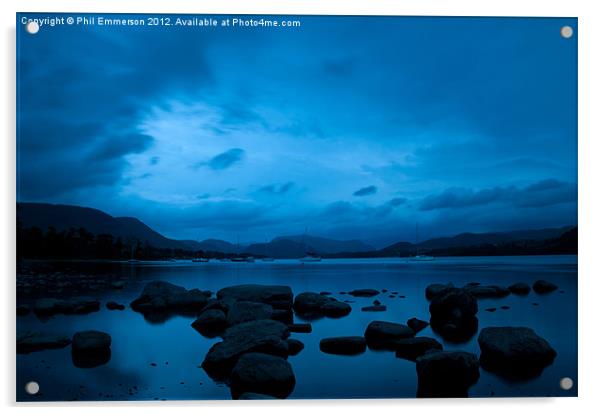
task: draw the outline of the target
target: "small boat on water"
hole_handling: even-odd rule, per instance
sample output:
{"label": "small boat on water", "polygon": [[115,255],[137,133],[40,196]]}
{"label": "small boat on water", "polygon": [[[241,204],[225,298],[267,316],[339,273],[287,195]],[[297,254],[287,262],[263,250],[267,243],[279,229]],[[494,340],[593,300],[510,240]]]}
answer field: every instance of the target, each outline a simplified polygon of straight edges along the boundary
{"label": "small boat on water", "polygon": [[321,262],[322,259],[321,256],[320,256],[315,253],[308,252],[305,257],[300,258],[300,261],[305,263],[308,262]]}
{"label": "small boat on water", "polygon": [[251,263],[255,262],[255,258],[252,256],[248,256],[244,258],[244,261],[247,262]]}
{"label": "small boat on water", "polygon": [[194,258],[193,257],[192,262],[201,263],[205,263],[210,261],[208,260],[210,259],[201,257],[199,258]]}
{"label": "small boat on water", "polygon": [[231,260],[229,261],[234,262],[244,262],[247,260],[243,257],[233,257],[229,259]]}
{"label": "small boat on water", "polygon": [[413,257],[410,257],[409,261],[434,261],[435,259],[435,257],[434,256],[424,255],[420,255],[418,254]]}

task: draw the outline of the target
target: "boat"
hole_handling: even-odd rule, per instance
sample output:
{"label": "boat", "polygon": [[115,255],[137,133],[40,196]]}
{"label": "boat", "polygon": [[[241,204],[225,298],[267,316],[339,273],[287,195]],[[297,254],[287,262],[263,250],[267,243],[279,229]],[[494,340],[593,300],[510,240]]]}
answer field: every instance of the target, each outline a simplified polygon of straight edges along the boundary
{"label": "boat", "polygon": [[305,257],[300,258],[300,261],[305,263],[308,262],[321,262],[322,259],[321,256],[317,255],[317,254],[312,252],[308,252]]}
{"label": "boat", "polygon": [[244,262],[247,260],[243,257],[233,257],[229,259],[231,260],[229,261],[234,262]]}
{"label": "boat", "polygon": [[416,223],[416,236],[415,238],[416,252],[415,256],[411,257],[410,258],[409,260],[413,262],[421,262],[434,261],[436,257],[428,255],[420,254],[419,255],[418,248],[418,223]]}
{"label": "boat", "polygon": [[248,256],[244,258],[245,263],[246,262],[250,262],[249,263],[255,262],[255,258],[252,256]]}
{"label": "boat", "polygon": [[194,258],[193,257],[192,262],[205,263],[210,261],[208,260],[210,259],[201,257],[199,258]]}

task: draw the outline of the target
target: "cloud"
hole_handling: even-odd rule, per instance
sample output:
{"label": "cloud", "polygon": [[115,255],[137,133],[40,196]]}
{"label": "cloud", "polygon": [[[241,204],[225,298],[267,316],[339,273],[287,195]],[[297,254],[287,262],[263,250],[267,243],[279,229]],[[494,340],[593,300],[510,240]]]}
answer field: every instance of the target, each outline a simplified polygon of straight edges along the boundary
{"label": "cloud", "polygon": [[392,199],[387,203],[391,206],[394,207],[396,207],[401,206],[407,202],[407,199],[403,197],[397,197]]}
{"label": "cloud", "polygon": [[361,188],[353,193],[353,196],[357,196],[360,197],[372,195],[376,193],[377,191],[377,187],[373,185],[372,185]]}
{"label": "cloud", "polygon": [[264,186],[259,189],[259,192],[264,193],[275,195],[281,195],[286,193],[291,190],[294,186],[294,182],[288,182],[280,185],[276,184],[272,184]]}
{"label": "cloud", "polygon": [[214,170],[223,170],[228,168],[239,162],[243,159],[245,155],[245,150],[238,148],[233,148],[215,156],[205,163],[202,163],[202,165],[206,165]]}
{"label": "cloud", "polygon": [[577,188],[575,183],[562,182],[554,179],[548,179],[534,183],[522,188],[512,186],[487,188],[476,191],[468,188],[453,187],[445,190],[439,194],[426,196],[419,205],[419,209],[423,211],[442,209],[453,209],[486,205],[494,203],[504,203],[513,205],[517,207],[541,207],[577,201]]}

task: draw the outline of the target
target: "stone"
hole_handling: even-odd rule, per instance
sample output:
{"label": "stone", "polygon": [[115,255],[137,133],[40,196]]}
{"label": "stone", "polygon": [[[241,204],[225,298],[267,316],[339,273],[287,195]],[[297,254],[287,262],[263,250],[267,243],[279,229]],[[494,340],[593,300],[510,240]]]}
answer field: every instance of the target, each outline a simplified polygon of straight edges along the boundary
{"label": "stone", "polygon": [[36,301],[34,307],[34,313],[39,316],[51,316],[57,314],[85,314],[97,311],[100,309],[100,303],[99,301],[82,298],[75,298],[68,300],[49,298],[41,298]]}
{"label": "stone", "polygon": [[418,382],[417,397],[422,398],[446,398],[467,397],[469,387],[476,383],[480,376],[479,369],[479,363],[475,354],[459,351],[453,352],[438,352],[428,353],[416,359],[416,367]]}
{"label": "stone", "polygon": [[209,338],[214,337],[222,332],[228,325],[226,316],[222,310],[218,309],[208,309],[203,311],[191,325],[196,330],[201,334]]}
{"label": "stone", "polygon": [[17,354],[27,354],[33,352],[49,349],[58,349],[63,348],[71,344],[71,339],[65,336],[52,334],[45,334],[37,332],[33,332],[29,331],[17,336],[16,347]]}
{"label": "stone", "polygon": [[240,358],[232,370],[229,379],[232,397],[236,399],[245,393],[252,393],[271,396],[278,398],[287,398],[295,388],[296,380],[291,365],[285,359],[267,354],[261,353],[247,353],[240,357]]}
{"label": "stone", "polygon": [[290,338],[286,340],[288,345],[288,355],[290,356],[294,356],[300,353],[304,348],[304,344],[300,341],[296,339],[292,339]]}
{"label": "stone", "polygon": [[210,349],[201,365],[211,378],[218,380],[226,378],[232,368],[242,354],[253,352],[259,352],[282,357],[288,356],[288,345],[285,340],[290,334],[286,325],[274,320],[255,320],[236,325],[226,329],[223,335],[223,341],[213,345]]}
{"label": "stone", "polygon": [[288,324],[288,327],[290,332],[303,333],[311,333],[312,331],[312,325],[309,323],[295,323],[293,324]]}
{"label": "stone", "polygon": [[464,289],[476,298],[502,298],[507,296],[510,294],[510,290],[507,288],[494,285],[481,285],[477,286],[465,286]]}
{"label": "stone", "polygon": [[416,333],[420,332],[421,331],[426,328],[429,324],[427,321],[421,320],[417,318],[412,318],[408,320],[407,321],[407,326],[408,326]]}
{"label": "stone", "polygon": [[217,299],[230,303],[237,301],[248,301],[269,304],[275,309],[291,309],[293,302],[293,294],[291,288],[287,286],[271,285],[245,284],[247,285],[239,285],[223,288],[217,292]]}
{"label": "stone", "polygon": [[416,334],[410,327],[401,324],[383,321],[372,321],[366,328],[364,335],[368,345],[372,349],[382,349],[395,350],[397,340],[412,337]]}
{"label": "stone", "polygon": [[227,321],[230,326],[254,320],[270,319],[273,313],[273,309],[271,305],[267,304],[248,301],[235,301],[230,306],[227,315]]}
{"label": "stone", "polygon": [[101,331],[91,330],[74,333],[71,344],[72,350],[72,359],[75,366],[82,368],[91,368],[105,364],[110,360],[111,354],[111,344],[112,340],[110,335]]}
{"label": "stone", "polygon": [[516,295],[521,295],[521,296],[530,294],[531,288],[528,284],[520,282],[519,282],[509,286],[508,288],[510,292]]}
{"label": "stone", "polygon": [[116,302],[112,301],[110,301],[106,303],[106,308],[110,310],[125,310],[125,306]]}
{"label": "stone", "polygon": [[446,284],[431,284],[426,287],[425,292],[426,299],[430,301],[431,299],[449,289],[454,288],[454,285],[450,283]]}
{"label": "stone", "polygon": [[558,286],[555,284],[545,280],[537,280],[533,285],[533,290],[538,294],[544,294],[552,292],[556,290],[557,290]]}
{"label": "stone", "polygon": [[381,292],[380,291],[373,289],[367,288],[363,288],[365,289],[356,289],[349,292],[349,294],[355,297],[372,297],[377,295]]}
{"label": "stone", "polygon": [[529,379],[537,376],[549,365],[553,362],[557,354],[547,341],[535,333],[532,329],[525,327],[488,327],[481,330],[478,340],[481,351],[480,361],[483,368],[505,378],[518,380],[523,379]]}
{"label": "stone", "polygon": [[140,312],[144,314],[151,313],[161,313],[170,312],[186,314],[200,311],[208,304],[208,298],[201,290],[195,289],[187,290],[186,288],[163,281],[154,281],[149,283],[145,286],[141,295],[130,304],[133,310]]}
{"label": "stone", "polygon": [[366,340],[360,336],[343,336],[337,337],[325,338],[320,341],[320,350],[325,353],[331,354],[350,355],[354,355],[364,353],[366,349]]}
{"label": "stone", "polygon": [[419,357],[424,355],[427,353],[435,351],[441,351],[443,348],[441,344],[435,339],[427,337],[415,337],[411,338],[400,339],[395,342],[396,357],[414,361]]}
{"label": "stone", "polygon": [[307,318],[332,317],[341,317],[351,313],[351,307],[346,303],[339,301],[334,298],[311,292],[305,292],[296,295],[293,307],[296,313]]}
{"label": "stone", "polygon": [[433,331],[442,336],[445,340],[453,342],[464,342],[471,338],[476,332],[478,328],[478,321],[476,317],[478,310],[478,306],[476,298],[463,289],[453,288],[449,288],[432,298],[429,308],[431,316],[430,323]]}
{"label": "stone", "polygon": [[382,312],[387,310],[387,307],[384,305],[374,305],[372,306],[366,306],[361,308],[361,311],[368,312]]}

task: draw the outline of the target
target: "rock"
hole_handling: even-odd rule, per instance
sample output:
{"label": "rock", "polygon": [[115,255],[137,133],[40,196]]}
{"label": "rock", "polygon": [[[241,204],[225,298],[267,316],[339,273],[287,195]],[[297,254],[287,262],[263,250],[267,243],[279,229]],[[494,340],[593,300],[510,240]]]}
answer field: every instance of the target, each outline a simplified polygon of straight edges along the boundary
{"label": "rock", "polygon": [[259,352],[284,357],[288,356],[288,345],[285,340],[290,334],[287,326],[274,320],[255,320],[236,325],[226,329],[223,335],[223,341],[212,346],[201,365],[208,375],[215,379],[225,379],[241,355],[252,352]]}
{"label": "rock", "polygon": [[99,331],[91,330],[78,332],[74,334],[71,345],[72,347],[72,359],[75,366],[82,368],[89,368],[102,365],[108,362],[111,356],[111,350],[110,348],[112,340],[110,335]]}
{"label": "rock", "polygon": [[112,301],[110,301],[106,303],[106,308],[110,310],[125,310],[125,306],[116,302]]}
{"label": "rock", "polygon": [[58,349],[63,348],[71,344],[71,339],[65,336],[49,334],[43,334],[36,332],[26,332],[17,336],[16,345],[16,350],[18,354],[24,354],[49,349]]}
{"label": "rock", "polygon": [[500,309],[507,310],[511,309],[510,308],[510,306],[504,305],[500,307]]}
{"label": "rock", "polygon": [[490,308],[486,308],[485,311],[490,312],[494,312],[498,309],[496,307],[492,307]]}
{"label": "rock", "polygon": [[373,303],[373,305],[377,306],[382,304],[381,303],[379,300],[374,300]]}
{"label": "rock", "polygon": [[489,327],[481,330],[478,340],[481,351],[480,361],[483,368],[510,379],[528,379],[539,375],[543,369],[554,361],[557,353],[546,340],[536,334],[532,329],[525,327]]}
{"label": "rock", "polygon": [[229,381],[233,399],[239,398],[244,393],[253,393],[272,396],[279,398],[286,398],[294,389],[296,381],[291,365],[283,358],[261,353],[247,353],[240,357],[240,358],[232,370]]}
{"label": "rock", "polygon": [[417,397],[434,397],[438,398],[467,397],[469,387],[476,383],[480,376],[479,369],[479,363],[475,354],[458,351],[456,352],[440,352],[428,353],[416,359],[416,368],[418,379],[418,384]]}
{"label": "rock", "polygon": [[323,353],[346,355],[354,355],[364,353],[366,349],[366,340],[360,336],[344,336],[340,337],[323,338],[320,342],[320,349]]}
{"label": "rock", "polygon": [[273,310],[272,306],[268,304],[246,301],[236,301],[230,305],[227,316],[228,325],[234,325],[254,320],[270,319],[272,316]]}
{"label": "rock", "polygon": [[290,356],[294,356],[301,352],[304,348],[304,344],[300,341],[296,339],[289,339],[291,338],[287,339],[288,349],[288,355]]}
{"label": "rock", "polygon": [[207,304],[201,311],[201,313],[207,310],[212,309],[216,309],[221,311],[225,314],[229,313],[228,312],[229,307],[227,303],[223,301],[212,298],[208,298]]}
{"label": "rock", "polygon": [[443,348],[441,344],[435,339],[427,337],[414,337],[410,338],[400,339],[395,342],[396,348],[396,357],[414,361],[419,357],[424,355],[429,352],[436,351],[441,351]]}
{"label": "rock", "polygon": [[510,294],[510,290],[504,287],[492,285],[483,286],[485,285],[480,285],[478,286],[466,286],[463,288],[476,298],[502,298],[507,296]]}
{"label": "rock", "polygon": [[387,307],[384,305],[375,305],[371,306],[362,307],[361,310],[361,311],[368,312],[382,312],[387,310]]}
{"label": "rock", "polygon": [[149,283],[145,286],[141,295],[130,304],[133,310],[146,314],[172,312],[186,314],[200,311],[208,304],[208,297],[199,290],[195,289],[187,290],[186,288],[163,281],[154,281]]}
{"label": "rock", "polygon": [[30,312],[31,311],[29,306],[27,305],[18,305],[16,309],[16,314],[19,316],[24,316],[29,314]]}
{"label": "rock", "polygon": [[478,328],[478,322],[476,315],[478,309],[477,300],[464,289],[452,288],[448,288],[433,298],[429,308],[431,315],[430,324],[434,331],[446,340],[454,342],[464,342],[471,338],[476,332]]}
{"label": "rock", "polygon": [[385,349],[394,350],[396,346],[396,341],[402,339],[412,337],[416,334],[410,327],[401,324],[383,321],[372,321],[367,327],[365,331],[364,336],[369,347],[373,349]]}
{"label": "rock", "polygon": [[507,289],[512,293],[516,295],[527,295],[531,292],[531,288],[528,284],[520,282],[510,285]]}
{"label": "rock", "polygon": [[271,318],[272,319],[279,321],[285,324],[292,324],[294,320],[294,317],[292,309],[272,309],[272,313]]}
{"label": "rock", "polygon": [[81,298],[74,298],[70,300],[66,300],[50,298],[43,298],[38,300],[37,300],[34,306],[34,313],[39,316],[51,316],[57,314],[85,314],[100,310],[100,301]]}
{"label": "rock", "polygon": [[290,332],[303,333],[311,333],[312,331],[312,327],[310,323],[296,323],[294,324],[289,324],[288,327]]}
{"label": "rock", "polygon": [[537,280],[533,285],[533,290],[538,294],[544,294],[549,293],[554,291],[559,287],[556,285],[548,281],[542,280]]}
{"label": "rock", "polygon": [[330,297],[311,292],[304,292],[296,296],[293,307],[296,313],[302,316],[310,318],[316,318],[324,316],[331,317],[341,317],[347,315],[351,312],[351,306],[345,303]]}
{"label": "rock", "polygon": [[322,295],[329,296],[333,293],[326,291],[321,291],[319,294]]}
{"label": "rock", "polygon": [[191,325],[196,330],[201,334],[207,337],[214,337],[222,332],[226,328],[228,324],[226,316],[222,310],[218,309],[209,309],[204,311],[203,311]]}
{"label": "rock", "polygon": [[217,296],[218,300],[222,300],[227,303],[231,303],[237,301],[248,301],[268,304],[277,309],[291,309],[293,302],[293,294],[291,289],[287,286],[247,284],[249,285],[240,285],[223,288],[217,292]]}
{"label": "rock", "polygon": [[254,393],[250,392],[247,392],[240,394],[237,399],[240,400],[270,400],[275,399],[275,397],[263,394]]}
{"label": "rock", "polygon": [[356,289],[349,292],[349,294],[355,297],[372,297],[378,295],[380,292],[378,290],[366,288],[364,289]]}
{"label": "rock", "polygon": [[407,325],[416,333],[420,332],[422,330],[428,326],[430,324],[427,322],[416,318],[412,318],[407,321]]}
{"label": "rock", "polygon": [[431,299],[449,289],[454,288],[454,286],[451,282],[447,284],[432,284],[426,287],[425,292],[426,299],[430,301]]}

